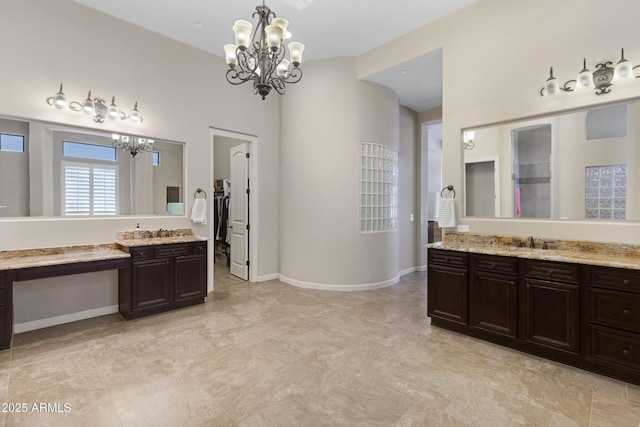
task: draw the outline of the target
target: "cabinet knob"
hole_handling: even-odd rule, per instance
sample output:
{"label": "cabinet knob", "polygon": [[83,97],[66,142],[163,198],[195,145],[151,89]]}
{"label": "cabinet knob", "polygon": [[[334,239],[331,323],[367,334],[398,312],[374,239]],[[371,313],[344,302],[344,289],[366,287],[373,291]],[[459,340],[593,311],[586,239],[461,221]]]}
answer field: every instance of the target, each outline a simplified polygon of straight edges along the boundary
{"label": "cabinet knob", "polygon": [[493,263],[488,264],[491,266],[489,267],[493,267],[492,268],[496,266],[496,264],[492,262]]}
{"label": "cabinet knob", "polygon": [[625,356],[630,354],[630,353],[629,349],[625,348],[623,348],[622,352]]}
{"label": "cabinet knob", "polygon": [[627,309],[623,309],[622,312],[624,315],[628,315],[629,314],[629,310]]}
{"label": "cabinet knob", "polygon": [[631,282],[627,279],[625,279],[622,281],[623,285],[629,285],[630,283]]}

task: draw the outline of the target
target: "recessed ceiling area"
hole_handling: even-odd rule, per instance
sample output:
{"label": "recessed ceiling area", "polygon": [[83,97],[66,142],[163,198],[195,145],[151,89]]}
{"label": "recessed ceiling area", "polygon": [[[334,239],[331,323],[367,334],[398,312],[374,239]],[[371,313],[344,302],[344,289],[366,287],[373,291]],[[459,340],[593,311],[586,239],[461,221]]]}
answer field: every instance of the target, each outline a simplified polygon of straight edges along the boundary
{"label": "recessed ceiling area", "polygon": [[382,84],[394,90],[400,99],[400,103],[417,112],[425,111],[442,105],[442,48],[431,52],[363,78],[365,80]]}
{"label": "recessed ceiling area", "polygon": [[[306,47],[303,60],[323,59],[344,56],[357,56],[465,7],[478,0],[396,0],[392,2],[374,2],[367,0],[269,0],[265,3],[277,16],[290,20],[289,30],[293,36],[290,40],[303,42]],[[196,0],[167,1],[147,0],[72,0],[78,3],[152,31],[220,56],[224,56],[223,45],[234,41],[232,25],[238,18],[254,22],[251,16],[257,6],[263,3],[259,0],[232,0],[226,1]],[[441,74],[442,66],[434,65],[438,54],[430,54],[398,66],[409,71],[397,77],[406,79],[397,82],[394,76],[396,67],[366,78],[390,86],[400,97],[401,103],[417,111],[423,111],[424,105],[430,108],[441,96],[441,87],[436,87],[436,70]],[[425,98],[418,102],[402,89],[408,79],[422,85],[409,91]]]}

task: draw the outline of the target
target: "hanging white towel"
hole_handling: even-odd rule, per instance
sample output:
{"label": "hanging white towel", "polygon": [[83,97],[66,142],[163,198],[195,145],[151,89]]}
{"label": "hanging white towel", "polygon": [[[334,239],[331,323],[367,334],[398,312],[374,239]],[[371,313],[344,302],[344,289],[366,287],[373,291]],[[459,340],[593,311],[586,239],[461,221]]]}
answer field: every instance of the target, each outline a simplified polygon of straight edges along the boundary
{"label": "hanging white towel", "polygon": [[202,224],[207,224],[207,208],[206,199],[202,198],[196,198],[193,205],[191,214],[191,218],[192,222]]}
{"label": "hanging white towel", "polygon": [[440,228],[448,228],[455,227],[456,223],[454,203],[454,198],[441,198],[440,201],[439,211],[438,224]]}

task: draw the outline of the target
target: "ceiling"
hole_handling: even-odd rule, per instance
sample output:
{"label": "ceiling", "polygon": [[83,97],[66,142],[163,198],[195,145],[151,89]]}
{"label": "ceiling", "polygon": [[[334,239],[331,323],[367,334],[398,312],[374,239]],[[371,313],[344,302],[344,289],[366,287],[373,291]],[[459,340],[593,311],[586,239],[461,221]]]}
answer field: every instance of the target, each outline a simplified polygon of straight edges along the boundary
{"label": "ceiling", "polygon": [[[477,1],[473,0],[396,0],[392,2],[374,2],[370,0],[267,0],[267,6],[279,16],[290,20],[289,31],[293,34],[292,41],[299,41],[305,44],[304,60],[320,59],[344,56],[357,56]],[[232,25],[238,18],[256,22],[250,17],[261,0],[191,0],[171,1],[143,0],[73,0],[78,3],[217,55],[223,56],[223,45],[233,42]],[[365,78],[386,85],[397,93],[402,104],[419,112],[442,105],[442,51],[436,51]]]}

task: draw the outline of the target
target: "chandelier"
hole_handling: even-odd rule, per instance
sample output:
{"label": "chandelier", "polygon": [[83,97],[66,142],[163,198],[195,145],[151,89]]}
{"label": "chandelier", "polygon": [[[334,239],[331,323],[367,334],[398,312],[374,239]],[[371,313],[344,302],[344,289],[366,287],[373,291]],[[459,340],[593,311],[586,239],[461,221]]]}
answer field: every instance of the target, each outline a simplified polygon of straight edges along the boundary
{"label": "chandelier", "polygon": [[112,134],[113,143],[112,145],[113,147],[127,151],[134,157],[135,157],[138,152],[149,152],[153,150],[154,140],[145,138],[132,137],[124,135]]}
{"label": "chandelier", "polygon": [[129,120],[136,123],[142,123],[142,118],[138,110],[138,104],[136,101],[132,111],[128,115],[118,109],[115,103],[115,96],[112,97],[111,104],[107,106],[105,100],[98,97],[93,98],[90,90],[86,99],[81,103],[76,101],[68,102],[66,95],[62,91],[64,85],[60,84],[60,90],[54,95],[46,99],[47,104],[59,109],[64,109],[68,108],[73,111],[80,112],[93,116],[93,120],[98,123],[103,123],[106,118],[112,119]]}
{"label": "chandelier", "polygon": [[232,28],[235,34],[235,44],[228,44],[224,46],[226,62],[230,67],[225,76],[230,84],[238,85],[252,81],[254,88],[254,93],[261,94],[263,101],[273,88],[280,95],[286,93],[286,84],[291,84],[299,82],[303,74],[299,67],[305,47],[302,43],[292,42],[288,43],[289,59],[285,59],[287,49],[282,42],[292,36],[287,30],[289,24],[286,19],[278,18],[265,4],[263,0],[263,6],[257,6],[252,18],[258,17],[258,23],[252,35],[253,26],[250,22],[243,20],[236,21]]}

